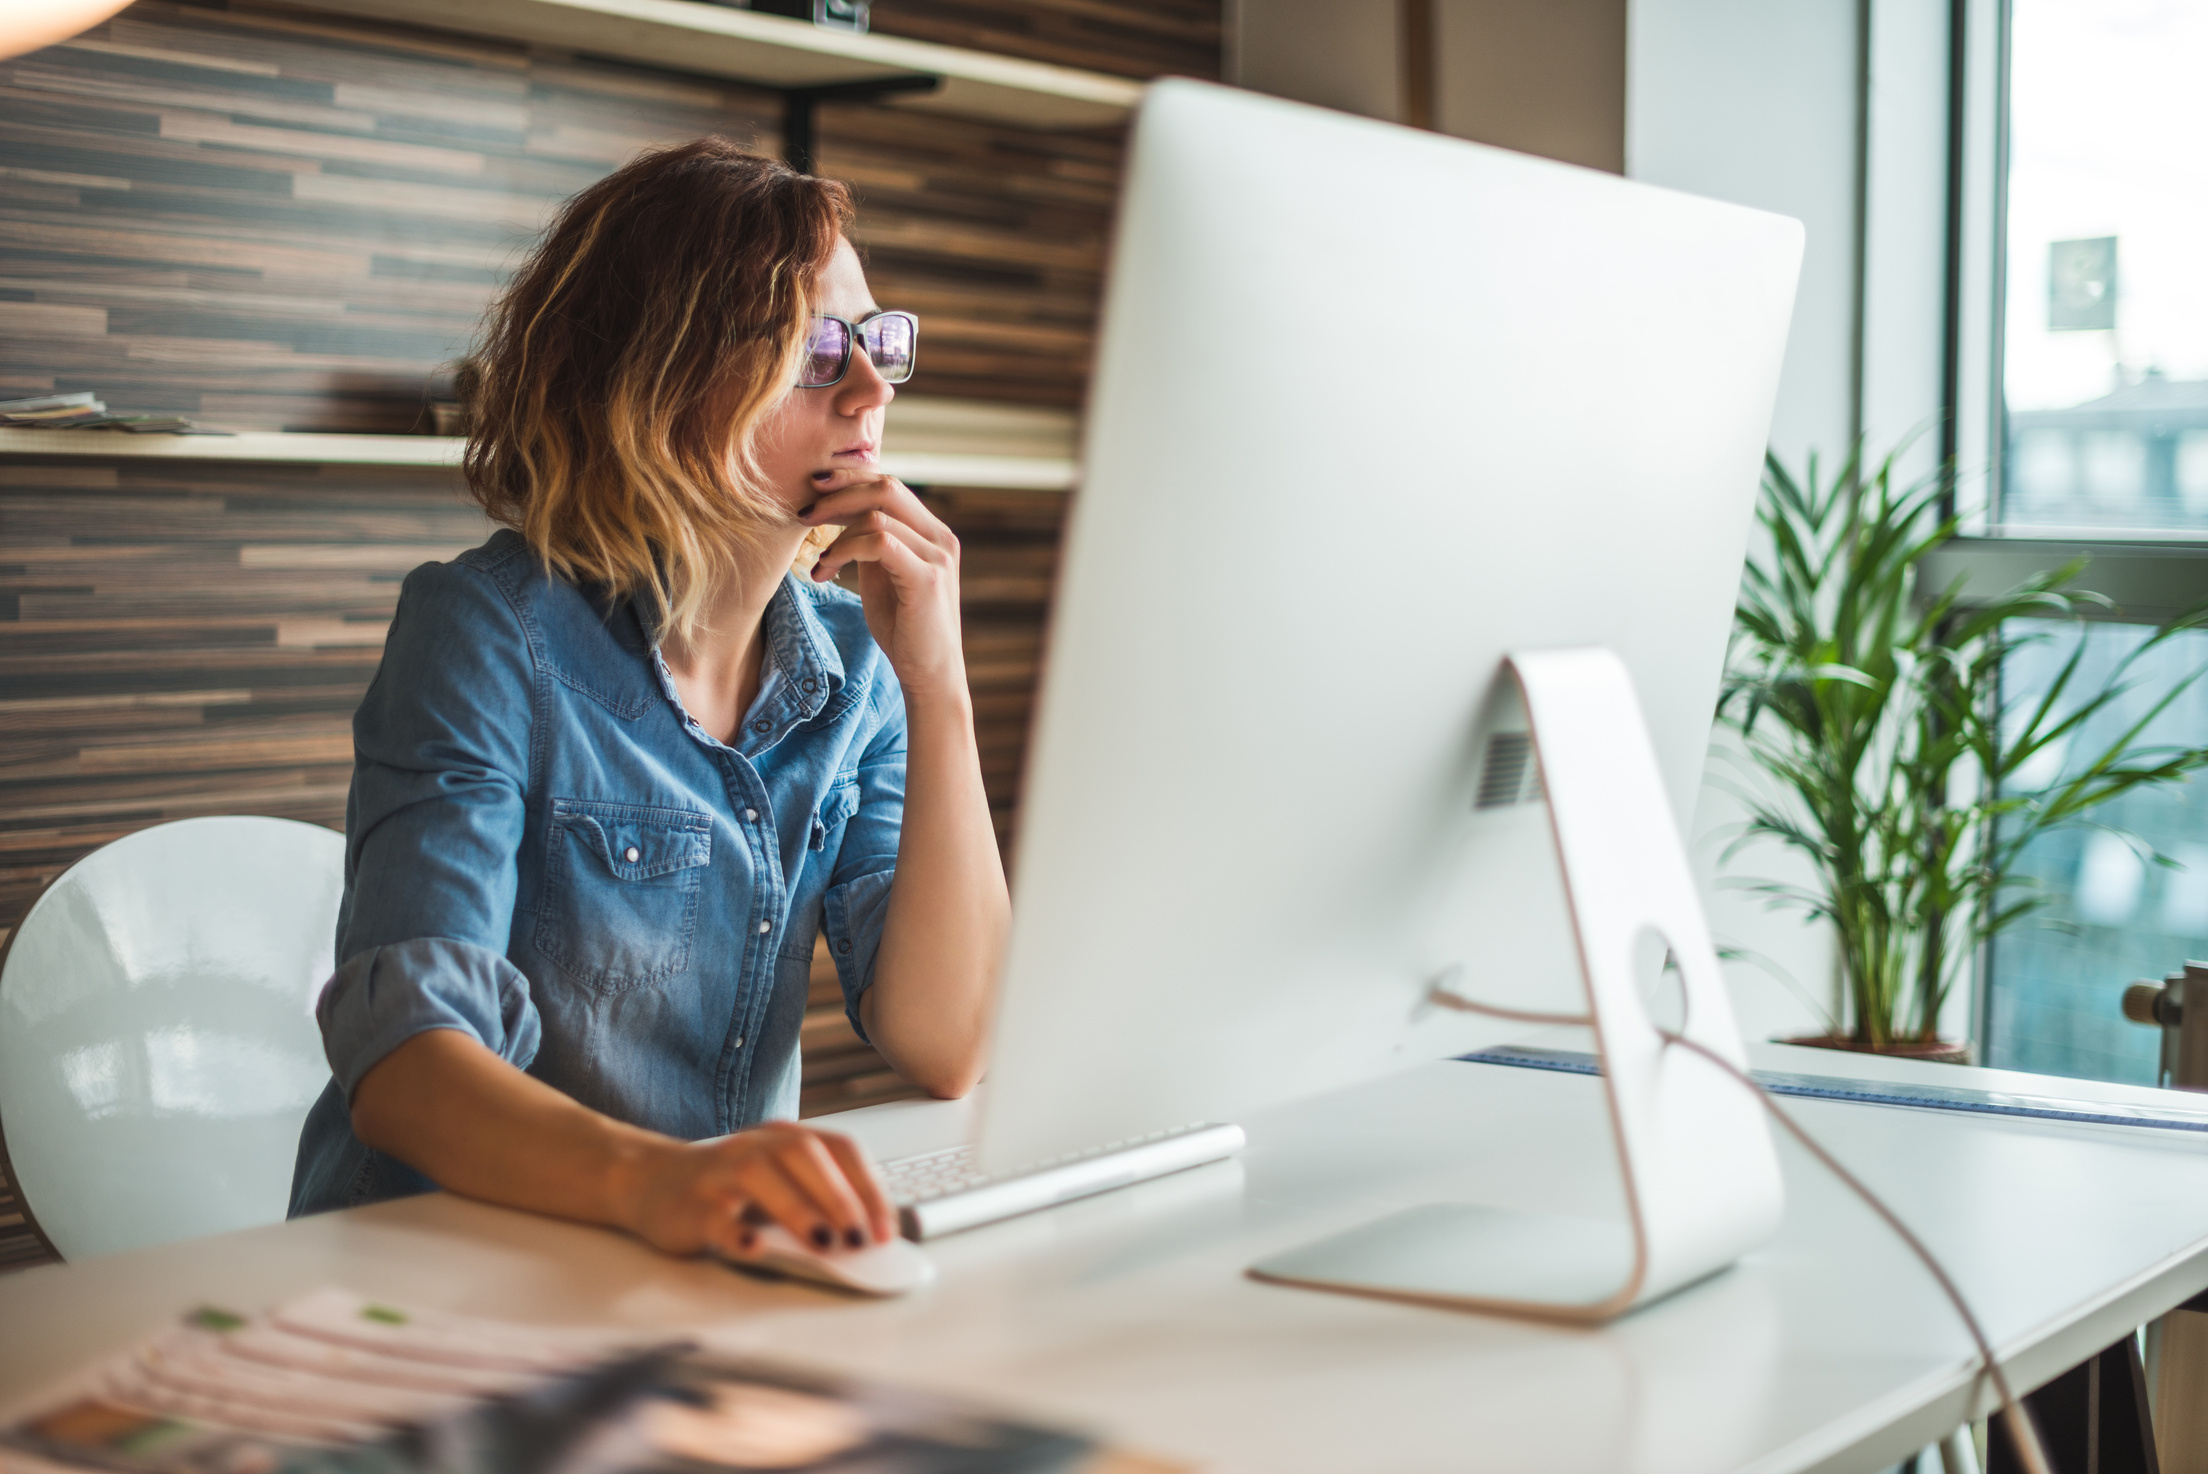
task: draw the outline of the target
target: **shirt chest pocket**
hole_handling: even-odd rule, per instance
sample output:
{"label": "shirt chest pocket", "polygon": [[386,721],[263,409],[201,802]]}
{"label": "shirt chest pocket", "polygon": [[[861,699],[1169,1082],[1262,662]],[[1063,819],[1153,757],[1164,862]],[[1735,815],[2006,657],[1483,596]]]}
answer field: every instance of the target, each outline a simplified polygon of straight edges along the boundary
{"label": "shirt chest pocket", "polygon": [[811,830],[810,846],[815,852],[825,850],[829,841],[858,809],[860,804],[859,788],[855,777],[840,782],[824,797],[816,813]]}
{"label": "shirt chest pocket", "polygon": [[540,952],[576,981],[602,991],[617,992],[664,980],[688,970],[702,884],[711,861],[711,821],[708,815],[677,809],[565,799],[553,799],[544,884],[533,941]]}

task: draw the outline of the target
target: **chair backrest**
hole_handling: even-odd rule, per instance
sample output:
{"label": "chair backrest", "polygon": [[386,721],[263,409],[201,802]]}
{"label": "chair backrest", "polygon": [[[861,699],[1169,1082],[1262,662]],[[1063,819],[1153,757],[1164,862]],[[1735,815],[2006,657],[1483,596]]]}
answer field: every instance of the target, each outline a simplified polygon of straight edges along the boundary
{"label": "chair backrest", "polygon": [[168,822],[119,839],[77,862],[47,887],[10,938],[0,969],[0,1138],[19,1194],[51,1246],[67,1260],[278,1221],[285,1213],[299,1127],[329,1076],[311,1007],[332,968],[333,932],[342,886],[344,840],[330,829],[286,819],[228,816]]}

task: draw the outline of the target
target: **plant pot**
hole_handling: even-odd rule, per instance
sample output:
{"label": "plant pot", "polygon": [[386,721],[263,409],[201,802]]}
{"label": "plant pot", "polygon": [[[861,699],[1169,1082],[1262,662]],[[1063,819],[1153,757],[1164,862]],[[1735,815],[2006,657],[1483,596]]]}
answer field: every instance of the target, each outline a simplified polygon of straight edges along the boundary
{"label": "plant pot", "polygon": [[1879,1055],[1890,1057],[1963,1065],[1972,1063],[1972,1046],[1967,1042],[1943,1040],[1895,1040],[1883,1045],[1876,1045],[1847,1036],[1820,1035],[1783,1038],[1774,1042],[1791,1045]]}

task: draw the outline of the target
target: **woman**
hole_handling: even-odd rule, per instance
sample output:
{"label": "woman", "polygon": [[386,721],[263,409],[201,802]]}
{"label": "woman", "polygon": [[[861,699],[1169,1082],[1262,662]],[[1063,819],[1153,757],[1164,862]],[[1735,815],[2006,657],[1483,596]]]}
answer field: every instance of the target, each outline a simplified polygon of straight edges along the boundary
{"label": "woman", "polygon": [[[957,540],[877,459],[885,408],[912,365],[914,320],[878,311],[844,230],[851,216],[845,190],[709,138],[642,158],[571,200],[492,315],[466,465],[473,494],[504,529],[481,548],[408,576],[378,674],[359,710],[337,968],[317,1008],[334,1077],[303,1128],[293,1215],[431,1189],[622,1228],[666,1251],[744,1253],[770,1218],[823,1249],[864,1246],[894,1233],[893,1210],[854,1143],[795,1125],[797,1042],[815,937],[826,929],[852,1021],[909,1081],[940,1097],[963,1094],[981,1074],[988,1002],[1010,912],[984,793],[960,646]],[[857,597],[828,581],[855,564]]]}

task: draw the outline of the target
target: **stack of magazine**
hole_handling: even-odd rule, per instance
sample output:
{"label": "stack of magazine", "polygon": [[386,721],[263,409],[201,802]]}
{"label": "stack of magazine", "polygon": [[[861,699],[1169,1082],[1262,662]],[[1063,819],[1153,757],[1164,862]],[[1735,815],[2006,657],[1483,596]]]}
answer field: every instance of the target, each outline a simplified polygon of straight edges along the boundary
{"label": "stack of magazine", "polygon": [[140,433],[160,433],[217,435],[229,433],[200,427],[184,416],[153,414],[115,414],[92,392],[84,391],[0,401],[0,427],[60,429],[117,429]]}
{"label": "stack of magazine", "polygon": [[31,1412],[0,1431],[0,1474],[380,1474],[705,1474],[738,1470],[816,1471],[820,1474],[1055,1474],[1087,1463],[1096,1446],[1080,1436],[1019,1422],[932,1395],[721,1356],[663,1338],[542,1328],[391,1306],[328,1288],[255,1318],[205,1308],[119,1357],[53,1389]]}

